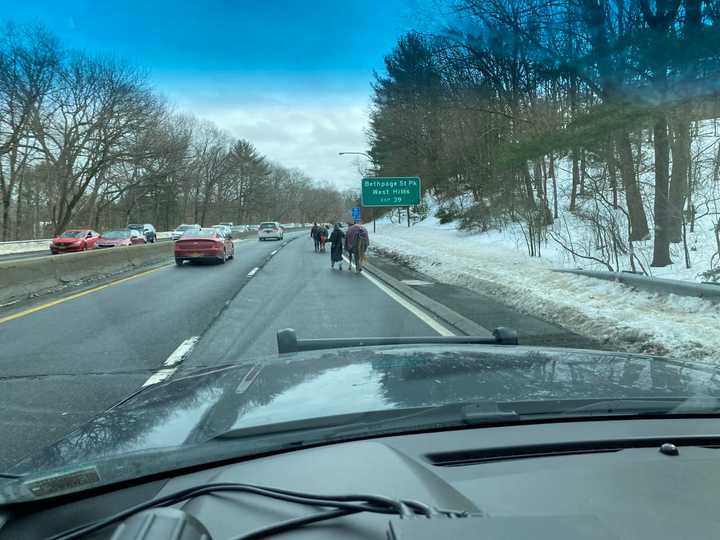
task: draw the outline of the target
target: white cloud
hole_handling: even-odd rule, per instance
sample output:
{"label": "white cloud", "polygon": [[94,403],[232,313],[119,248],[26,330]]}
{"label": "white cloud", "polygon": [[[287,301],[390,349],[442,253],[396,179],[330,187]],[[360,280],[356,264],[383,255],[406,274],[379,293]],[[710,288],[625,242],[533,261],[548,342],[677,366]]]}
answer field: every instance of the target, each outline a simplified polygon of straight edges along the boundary
{"label": "white cloud", "polygon": [[343,151],[367,151],[366,129],[368,125],[369,95],[332,92],[315,94],[300,92],[294,95],[289,91],[256,94],[257,86],[252,89],[233,92],[226,88],[210,92],[206,90],[200,92],[180,91],[176,86],[170,96],[180,109],[212,121],[235,137],[249,140],[269,159],[284,166],[298,168],[318,182],[329,182],[341,189],[359,187],[360,173],[358,168],[367,164],[365,159],[337,155]]}

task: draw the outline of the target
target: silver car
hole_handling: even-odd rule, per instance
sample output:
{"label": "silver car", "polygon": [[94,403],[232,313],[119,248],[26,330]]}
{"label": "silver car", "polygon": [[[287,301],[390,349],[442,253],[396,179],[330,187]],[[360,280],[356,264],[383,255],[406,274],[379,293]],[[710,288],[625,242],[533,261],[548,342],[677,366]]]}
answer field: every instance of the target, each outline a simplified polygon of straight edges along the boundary
{"label": "silver car", "polygon": [[262,222],[258,228],[258,240],[261,241],[269,239],[282,240],[284,236],[284,230],[279,222]]}
{"label": "silver car", "polygon": [[180,224],[171,234],[171,239],[174,241],[179,239],[186,231],[190,230],[201,229],[201,226],[198,224]]}

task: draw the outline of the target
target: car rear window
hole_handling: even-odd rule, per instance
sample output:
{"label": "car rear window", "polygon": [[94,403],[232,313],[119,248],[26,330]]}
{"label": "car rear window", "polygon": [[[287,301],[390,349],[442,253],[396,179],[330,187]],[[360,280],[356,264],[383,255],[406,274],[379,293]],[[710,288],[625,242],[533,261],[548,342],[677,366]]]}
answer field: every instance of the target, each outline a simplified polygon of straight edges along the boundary
{"label": "car rear window", "polygon": [[259,226],[262,228],[272,228],[276,227],[276,224],[271,222],[265,222],[267,223],[263,223]]}
{"label": "car rear window", "polygon": [[80,238],[84,237],[87,231],[83,230],[70,230],[62,233],[61,237],[70,238]]}

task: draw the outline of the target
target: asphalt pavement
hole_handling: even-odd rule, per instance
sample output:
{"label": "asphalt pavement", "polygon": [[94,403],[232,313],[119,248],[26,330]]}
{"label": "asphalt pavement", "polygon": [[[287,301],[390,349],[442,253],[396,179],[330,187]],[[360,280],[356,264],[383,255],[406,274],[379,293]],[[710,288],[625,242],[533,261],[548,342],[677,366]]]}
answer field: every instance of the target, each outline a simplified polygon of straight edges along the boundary
{"label": "asphalt pavement", "polygon": [[[224,264],[175,265],[171,258],[166,265],[82,291],[39,300],[34,304],[0,311],[0,438],[3,442],[0,472],[37,448],[49,444],[144,386],[199,369],[277,355],[276,331],[283,328],[294,328],[299,338],[395,336],[426,336],[459,332],[444,325],[372,276],[330,268],[330,252],[316,254],[306,231],[289,233],[283,242],[260,242],[253,238],[236,241],[236,259]],[[484,327],[513,326],[521,333],[550,334],[568,332],[527,315],[515,313],[493,300],[467,290],[438,283],[389,261],[375,260],[377,266]],[[575,341],[564,346],[593,345],[587,341]],[[9,321],[7,315],[21,315]]]}
{"label": "asphalt pavement", "polygon": [[[271,252],[282,248],[293,235],[289,234],[284,242],[259,242],[255,239],[236,241],[236,258],[223,265],[207,264],[176,266],[170,258],[167,266],[145,272],[114,285],[89,290],[82,296],[45,308],[35,305],[30,309],[40,309],[15,319],[0,323],[0,438],[3,442],[0,458],[0,470],[23,457],[35,447],[51,443],[72,429],[105,410],[139,388],[188,337],[202,335],[248,280],[248,273],[265,262]],[[0,312],[0,320],[19,310]],[[45,305],[57,299],[47,299]]]}

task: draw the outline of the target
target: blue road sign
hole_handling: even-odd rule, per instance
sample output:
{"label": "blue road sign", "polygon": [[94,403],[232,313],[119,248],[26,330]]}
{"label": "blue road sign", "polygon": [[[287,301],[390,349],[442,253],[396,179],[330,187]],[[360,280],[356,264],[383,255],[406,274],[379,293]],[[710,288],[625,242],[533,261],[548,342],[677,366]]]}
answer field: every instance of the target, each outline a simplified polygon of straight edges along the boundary
{"label": "blue road sign", "polygon": [[353,207],[352,210],[352,219],[355,220],[359,220],[361,217],[361,208],[359,207]]}

